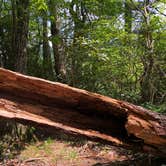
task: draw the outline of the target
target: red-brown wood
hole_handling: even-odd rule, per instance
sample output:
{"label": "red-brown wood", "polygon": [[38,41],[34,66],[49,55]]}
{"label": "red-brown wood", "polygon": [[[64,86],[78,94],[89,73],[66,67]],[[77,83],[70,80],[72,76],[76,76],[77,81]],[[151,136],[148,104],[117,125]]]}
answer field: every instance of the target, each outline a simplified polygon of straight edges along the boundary
{"label": "red-brown wood", "polygon": [[166,154],[166,116],[158,114],[127,102],[114,99],[104,96],[68,86],[64,84],[49,81],[33,77],[27,76],[4,69],[0,68],[0,117],[17,120],[19,122],[50,126],[52,128],[64,130],[66,132],[82,135],[93,138],[96,138],[111,142],[117,145],[129,147],[136,147],[145,151],[161,154]]}

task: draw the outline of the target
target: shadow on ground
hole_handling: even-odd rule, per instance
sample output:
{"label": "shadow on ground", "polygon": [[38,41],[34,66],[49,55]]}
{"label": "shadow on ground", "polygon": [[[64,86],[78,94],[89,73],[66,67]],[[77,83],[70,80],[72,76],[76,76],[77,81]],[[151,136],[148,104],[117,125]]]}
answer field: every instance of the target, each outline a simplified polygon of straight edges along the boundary
{"label": "shadow on ground", "polygon": [[16,166],[62,166],[129,166],[127,165],[136,166],[162,166],[166,165],[166,158],[157,158],[157,157],[127,149],[122,148],[102,143],[97,141],[93,141],[83,137],[78,137],[73,135],[67,134],[61,131],[51,131],[46,128],[26,126],[16,123],[13,121],[0,120],[0,158],[0,166],[7,166],[11,165]]}

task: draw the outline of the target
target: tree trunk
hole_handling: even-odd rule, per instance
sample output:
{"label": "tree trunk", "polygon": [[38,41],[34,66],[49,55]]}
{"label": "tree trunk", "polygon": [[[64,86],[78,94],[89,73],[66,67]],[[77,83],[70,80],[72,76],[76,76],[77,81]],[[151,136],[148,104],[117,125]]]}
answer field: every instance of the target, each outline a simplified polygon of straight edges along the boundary
{"label": "tree trunk", "polygon": [[29,15],[29,0],[16,0],[16,7],[17,11],[16,12],[17,16],[16,29],[16,33],[15,37],[16,41],[15,46],[15,53],[16,57],[15,66],[15,70],[22,73],[26,73],[27,65],[27,43],[28,33]]}
{"label": "tree trunk", "polygon": [[64,43],[62,38],[61,38],[59,30],[60,26],[60,21],[59,23],[57,12],[57,8],[56,4],[54,0],[50,0],[50,13],[52,17],[51,22],[51,31],[52,43],[53,47],[54,61],[55,65],[54,66],[57,78],[57,80],[61,82],[65,82],[66,78],[66,74],[65,59],[66,61],[65,56]]}
{"label": "tree trunk", "polygon": [[6,20],[4,20],[4,18],[6,19],[6,17],[4,17],[4,13],[3,11],[5,7],[5,3],[7,2],[1,1],[0,4],[0,21],[1,19],[0,24],[0,66],[3,67],[8,67],[8,63],[10,58],[9,59],[8,55],[11,51],[10,42],[10,37],[9,40],[6,41],[6,38],[7,34],[10,35],[10,27],[6,27]]}
{"label": "tree trunk", "polygon": [[9,65],[12,70],[13,67],[13,70],[15,66],[16,54],[17,56],[16,51],[16,44],[17,40],[16,42],[17,28],[17,23],[16,19],[17,21],[17,16],[16,11],[17,13],[16,9],[17,11],[16,6],[16,0],[12,0],[12,32],[11,36],[12,34],[11,39],[12,37],[11,41],[12,39],[11,43],[12,41],[11,45],[11,49],[9,61]]}
{"label": "tree trunk", "polygon": [[166,155],[166,116],[152,112],[141,107],[129,103],[86,91],[81,89],[73,88],[63,84],[52,82],[37,78],[26,76],[3,69],[0,69],[0,117],[9,119],[13,119],[19,122],[26,124],[30,123],[34,125],[42,126],[46,126],[48,131],[50,128],[53,133],[54,129],[63,130],[64,132],[86,136],[92,139],[97,139],[109,142],[119,146],[123,146],[133,148],[158,155]]}
{"label": "tree trunk", "polygon": [[[0,67],[3,67],[4,65],[3,59],[4,57],[2,46],[3,37],[0,35],[0,46],[1,50],[0,55]],[[0,34],[3,34],[3,29],[0,25]]]}
{"label": "tree trunk", "polygon": [[81,74],[79,73],[80,67],[81,64],[78,61],[78,48],[81,46],[78,46],[77,41],[78,39],[84,35],[83,32],[85,26],[86,16],[84,12],[84,5],[82,1],[78,4],[79,2],[72,0],[70,4],[69,11],[73,21],[74,26],[73,33],[73,38],[71,52],[71,85],[73,86],[77,86],[78,82],[78,81],[77,77]]}
{"label": "tree trunk", "polygon": [[51,56],[50,48],[49,44],[48,33],[47,16],[47,14],[46,12],[44,17],[43,15],[43,65],[44,71],[43,73],[45,77],[43,77],[49,79],[53,77],[52,65]]}
{"label": "tree trunk", "polygon": [[141,86],[141,90],[142,102],[149,102],[153,103],[154,101],[155,96],[155,92],[156,90],[153,82],[154,80],[153,76],[154,72],[154,42],[153,40],[151,27],[150,22],[150,14],[151,14],[148,8],[148,6],[150,2],[148,1],[146,1],[144,5],[143,15],[144,19],[145,26],[144,29],[145,48],[145,54],[142,59],[143,60],[144,72],[142,76],[140,84]]}

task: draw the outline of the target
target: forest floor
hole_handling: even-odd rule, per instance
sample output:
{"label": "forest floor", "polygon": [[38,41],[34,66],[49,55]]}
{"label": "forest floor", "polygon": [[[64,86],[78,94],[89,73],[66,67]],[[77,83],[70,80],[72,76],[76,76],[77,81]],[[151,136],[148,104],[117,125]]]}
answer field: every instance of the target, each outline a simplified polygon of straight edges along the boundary
{"label": "forest floor", "polygon": [[[166,159],[160,159],[150,155],[140,153],[109,145],[102,144],[98,142],[88,140],[84,138],[80,138],[67,135],[62,133],[53,138],[49,137],[45,137],[36,141],[31,142],[27,143],[23,142],[15,142],[13,145],[7,141],[3,143],[3,147],[8,146],[4,152],[0,162],[0,166],[111,166],[118,165],[129,166],[127,165],[138,166],[166,166]],[[20,147],[22,148],[15,148],[15,150],[11,150],[11,145]]]}

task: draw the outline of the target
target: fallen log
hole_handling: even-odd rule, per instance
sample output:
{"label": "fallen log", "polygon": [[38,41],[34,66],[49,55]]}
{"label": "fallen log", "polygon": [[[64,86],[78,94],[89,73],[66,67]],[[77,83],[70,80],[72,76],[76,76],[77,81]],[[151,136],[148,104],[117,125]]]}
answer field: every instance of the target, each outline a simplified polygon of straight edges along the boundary
{"label": "fallen log", "polygon": [[40,126],[48,126],[52,129],[54,128],[78,135],[83,135],[91,138],[95,138],[110,142],[116,145],[134,148],[159,155],[166,155],[166,116],[162,115],[124,101],[114,99],[94,93],[71,87],[67,85],[59,83],[24,75],[4,69],[0,68],[0,118],[13,119],[19,122],[26,124],[30,123],[39,125]]}

